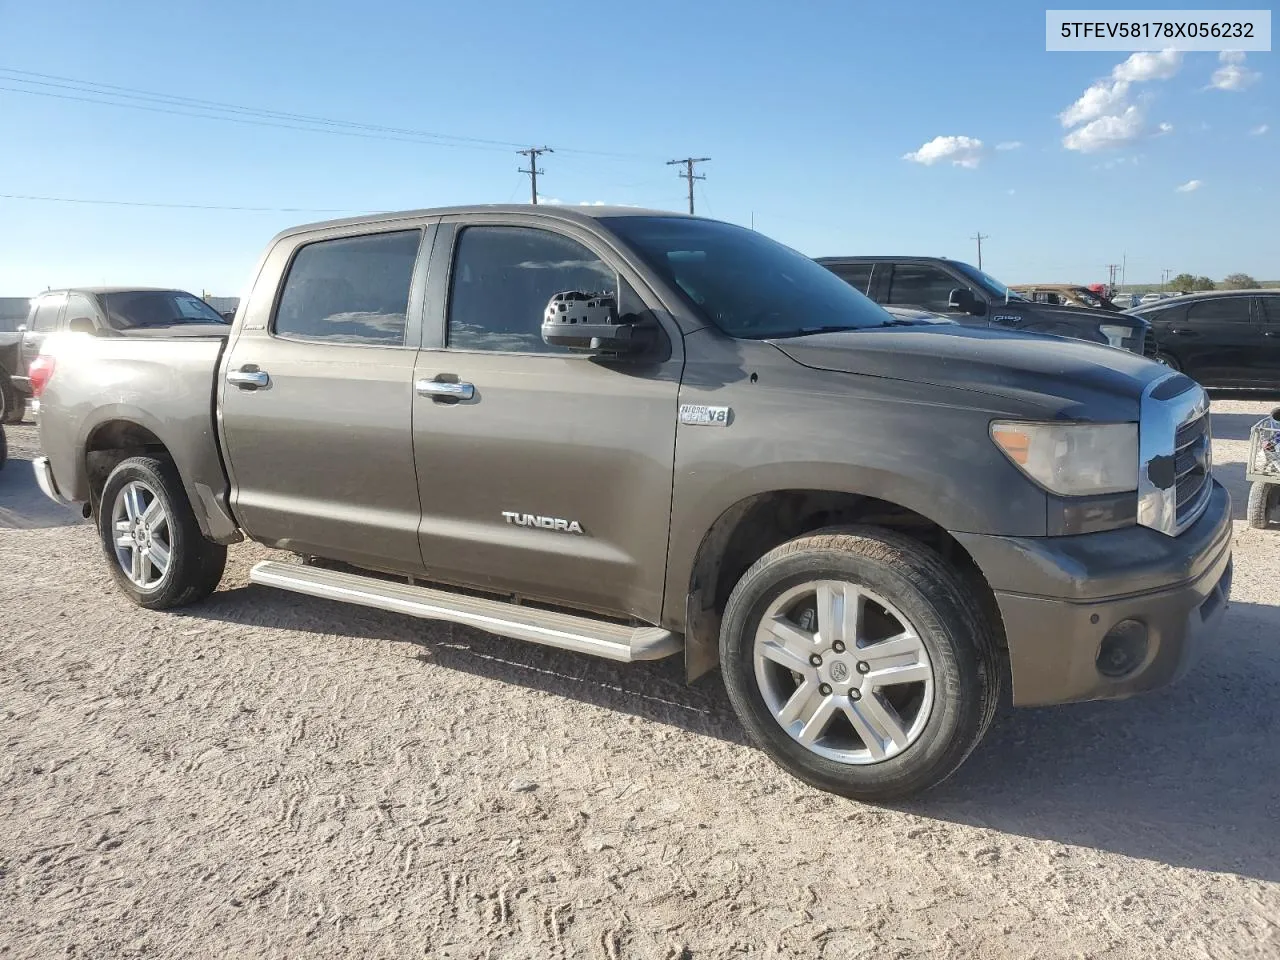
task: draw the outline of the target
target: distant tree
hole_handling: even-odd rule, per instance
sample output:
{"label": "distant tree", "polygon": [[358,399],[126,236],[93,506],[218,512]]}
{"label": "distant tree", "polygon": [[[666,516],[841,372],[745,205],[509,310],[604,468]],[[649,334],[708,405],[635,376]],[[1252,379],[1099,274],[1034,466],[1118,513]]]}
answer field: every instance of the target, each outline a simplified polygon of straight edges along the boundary
{"label": "distant tree", "polygon": [[1199,276],[1194,279],[1192,289],[1196,291],[1210,291],[1214,290],[1216,285],[1211,279],[1206,276]]}
{"label": "distant tree", "polygon": [[1196,279],[1191,274],[1183,272],[1172,278],[1171,285],[1174,290],[1184,292],[1188,292],[1197,288],[1195,287]]}
{"label": "distant tree", "polygon": [[1261,286],[1254,278],[1247,274],[1241,273],[1233,273],[1224,278],[1223,283],[1224,288],[1229,289],[1257,289]]}

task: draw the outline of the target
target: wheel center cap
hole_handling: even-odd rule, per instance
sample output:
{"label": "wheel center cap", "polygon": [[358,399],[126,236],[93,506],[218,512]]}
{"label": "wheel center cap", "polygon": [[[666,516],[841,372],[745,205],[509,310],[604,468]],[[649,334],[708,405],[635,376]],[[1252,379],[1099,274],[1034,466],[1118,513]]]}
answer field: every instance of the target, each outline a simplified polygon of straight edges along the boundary
{"label": "wheel center cap", "polygon": [[850,674],[850,670],[848,666],[844,661],[836,660],[831,664],[829,672],[832,680],[839,683],[847,680]]}

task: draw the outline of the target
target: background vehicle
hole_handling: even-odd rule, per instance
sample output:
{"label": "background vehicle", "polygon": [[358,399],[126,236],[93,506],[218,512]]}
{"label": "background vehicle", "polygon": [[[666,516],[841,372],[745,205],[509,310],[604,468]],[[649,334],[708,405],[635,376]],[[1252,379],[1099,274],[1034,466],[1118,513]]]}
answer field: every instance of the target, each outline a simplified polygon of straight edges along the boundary
{"label": "background vehicle", "polygon": [[1230,498],[1210,475],[1207,399],[1199,385],[1137,355],[1085,343],[891,316],[817,263],[750,230],[704,219],[626,209],[510,206],[421,211],[339,221],[283,232],[268,247],[228,339],[51,338],[32,370],[43,406],[37,480],[51,497],[89,504],[116,585],[136,603],[155,610],[194,602],[216,588],[229,544],[242,536],[319,561],[257,563],[250,575],[256,583],[431,618],[628,662],[683,652],[691,679],[720,666],[733,705],[752,739],[795,776],[826,789],[871,800],[910,794],[940,781],[962,762],[991,723],[1007,669],[1016,705],[1123,696],[1172,682],[1216,627],[1225,609],[1231,570]]}
{"label": "background vehicle", "polygon": [[8,382],[23,403],[31,391],[28,368],[51,333],[66,331],[109,337],[121,336],[138,337],[175,333],[193,335],[209,332],[199,329],[210,324],[226,333],[226,323],[216,311],[199,298],[185,291],[159,288],[87,287],[47,291],[32,299],[27,321],[21,326]]}
{"label": "background vehicle", "polygon": [[1139,297],[1139,305],[1148,305],[1158,303],[1168,298],[1165,294],[1150,292]]}
{"label": "background vehicle", "polygon": [[1268,418],[1264,418],[1251,428],[1249,453],[1246,463],[1246,479],[1251,483],[1247,511],[1247,518],[1250,526],[1264,530],[1273,523],[1280,523],[1280,407],[1275,407]]}
{"label": "background vehicle", "polygon": [[2,470],[7,460],[7,439],[3,424],[0,424],[0,468]]}
{"label": "background vehicle", "polygon": [[30,308],[29,300],[25,298],[0,298],[0,423],[13,423],[22,421],[26,400],[13,383],[12,374],[18,368],[22,336],[20,329],[25,322]]}
{"label": "background vehicle", "polygon": [[817,261],[880,304],[912,306],[943,315],[961,324],[989,326],[1068,337],[1102,343],[1140,353],[1144,351],[1146,323],[1121,313],[1032,302],[969,264],[945,258],[919,257],[825,257]]}
{"label": "background vehicle", "polygon": [[1119,312],[1123,309],[1101,292],[1082,285],[1062,284],[1015,285],[1012,289],[1026,299],[1039,303],[1064,306],[1081,307],[1110,312]]}
{"label": "background vehicle", "polygon": [[1207,386],[1270,389],[1280,388],[1280,291],[1248,290],[1196,293],[1138,308],[1133,313],[1150,321],[1156,358]]}

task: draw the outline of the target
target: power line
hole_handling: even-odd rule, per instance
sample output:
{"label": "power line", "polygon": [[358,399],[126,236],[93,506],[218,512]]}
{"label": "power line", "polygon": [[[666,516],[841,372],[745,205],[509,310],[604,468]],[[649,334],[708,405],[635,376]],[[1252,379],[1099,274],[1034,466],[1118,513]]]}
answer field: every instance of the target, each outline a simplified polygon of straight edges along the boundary
{"label": "power line", "polygon": [[333,208],[262,207],[133,201],[27,195],[0,194],[0,199],[27,201],[70,203],[137,207],[255,212],[315,213],[350,214],[368,213],[375,211]]}
{"label": "power line", "polygon": [[979,231],[969,239],[975,239],[977,243],[977,249],[978,269],[982,270],[982,241],[991,237],[983,234]]}
{"label": "power line", "polygon": [[[42,90],[11,86],[0,86],[0,90],[31,95],[173,115],[295,130],[330,133],[371,139],[479,149],[504,150],[520,146],[519,142],[450,134],[254,107],[222,101],[208,100],[80,79],[0,67],[0,81],[51,88]],[[602,158],[649,161],[653,156],[568,147],[562,147],[562,152]]]}
{"label": "power line", "polygon": [[688,188],[688,199],[689,213],[694,214],[694,185],[695,181],[706,179],[705,175],[694,175],[694,165],[698,163],[709,162],[711,158],[707,157],[695,158],[689,157],[684,159],[667,161],[667,165],[683,165],[686,170],[682,173],[678,172],[678,176],[687,180]]}
{"label": "power line", "polygon": [[520,155],[527,156],[529,160],[529,169],[521,169],[517,172],[529,174],[531,183],[531,203],[536,206],[538,202],[537,176],[545,172],[537,167],[537,157],[544,153],[554,153],[555,151],[544,145],[542,148],[530,147],[526,149],[515,151]]}

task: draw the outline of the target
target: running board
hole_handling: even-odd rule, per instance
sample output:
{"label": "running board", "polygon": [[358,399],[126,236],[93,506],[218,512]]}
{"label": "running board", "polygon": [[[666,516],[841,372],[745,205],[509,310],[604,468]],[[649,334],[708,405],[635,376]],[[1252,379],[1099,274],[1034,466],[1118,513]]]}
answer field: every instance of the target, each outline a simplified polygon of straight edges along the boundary
{"label": "running board", "polygon": [[682,637],[662,628],[650,626],[631,627],[606,621],[328,569],[276,561],[260,561],[250,571],[251,582],[326,599],[366,606],[421,618],[458,623],[503,636],[589,654],[623,662],[660,659],[682,650]]}

